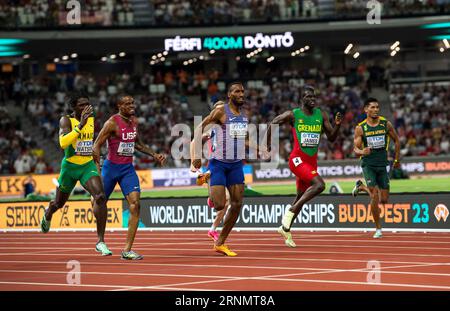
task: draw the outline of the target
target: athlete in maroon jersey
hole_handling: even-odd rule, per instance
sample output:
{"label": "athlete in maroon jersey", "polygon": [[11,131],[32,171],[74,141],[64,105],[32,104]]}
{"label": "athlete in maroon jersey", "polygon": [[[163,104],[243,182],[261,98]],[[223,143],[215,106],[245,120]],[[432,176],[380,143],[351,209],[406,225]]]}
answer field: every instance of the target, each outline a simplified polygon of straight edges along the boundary
{"label": "athlete in maroon jersey", "polygon": [[99,134],[94,144],[93,151],[93,156],[95,161],[99,166],[100,156],[100,151],[103,144],[108,140],[108,155],[102,167],[102,175],[106,196],[108,199],[116,184],[119,183],[122,192],[128,203],[130,215],[128,222],[128,227],[127,242],[125,248],[122,253],[122,259],[133,260],[144,258],[131,250],[135,237],[139,222],[140,204],[140,189],[139,180],[132,162],[135,149],[153,157],[157,163],[163,165],[166,159],[164,155],[156,153],[141,141],[137,129],[138,125],[135,116],[135,108],[134,99],[130,96],[119,96],[118,105],[119,113],[111,117],[105,124]]}

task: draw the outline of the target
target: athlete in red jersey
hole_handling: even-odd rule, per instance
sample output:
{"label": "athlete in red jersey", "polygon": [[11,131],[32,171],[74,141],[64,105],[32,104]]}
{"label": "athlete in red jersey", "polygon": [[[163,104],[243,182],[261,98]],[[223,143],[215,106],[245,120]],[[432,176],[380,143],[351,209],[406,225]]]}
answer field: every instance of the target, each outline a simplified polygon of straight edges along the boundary
{"label": "athlete in red jersey", "polygon": [[[328,114],[316,107],[316,100],[314,88],[310,86],[303,87],[302,107],[290,110],[274,118],[271,124],[280,124],[289,123],[292,127],[292,132],[294,140],[294,147],[289,159],[289,167],[296,177],[297,189],[297,196],[291,208],[286,211],[278,231],[285,239],[285,244],[290,247],[296,247],[289,230],[304,204],[325,190],[325,183],[317,171],[317,153],[321,135],[324,131],[329,141],[333,142],[337,137],[341,122],[341,114],[337,113],[335,119],[336,126],[334,128],[330,125]],[[267,135],[270,142],[270,134],[271,128],[269,128]],[[266,150],[270,152],[270,145]]]}

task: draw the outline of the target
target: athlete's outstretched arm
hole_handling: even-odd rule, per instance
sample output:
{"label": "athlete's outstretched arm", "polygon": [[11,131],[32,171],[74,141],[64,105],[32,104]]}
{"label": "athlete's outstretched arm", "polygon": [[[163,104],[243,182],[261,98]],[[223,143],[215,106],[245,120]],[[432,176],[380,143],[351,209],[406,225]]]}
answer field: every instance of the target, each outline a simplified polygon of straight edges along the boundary
{"label": "athlete's outstretched arm", "polygon": [[335,127],[333,128],[330,123],[328,115],[326,112],[322,111],[324,131],[329,141],[332,142],[336,140],[340,127],[342,121],[342,117],[340,112],[337,113],[335,117]]}
{"label": "athlete's outstretched arm", "polygon": [[[191,155],[191,165],[198,170],[201,166],[201,153],[202,149],[200,144],[202,139],[205,127],[211,124],[220,124],[223,117],[225,113],[224,105],[217,105],[195,130],[194,133],[194,137],[192,141],[191,146],[194,150],[190,152],[193,157]],[[198,154],[197,150],[201,152]]]}
{"label": "athlete's outstretched arm", "polygon": [[395,147],[394,167],[395,168],[399,168],[400,166],[400,149],[401,147],[399,138],[392,124],[388,120],[387,124],[388,132],[389,137],[394,141]]}
{"label": "athlete's outstretched arm", "polygon": [[365,155],[369,155],[371,151],[372,150],[368,147],[363,148],[363,132],[362,127],[358,125],[355,129],[354,138],[354,151],[356,155],[361,156]]}
{"label": "athlete's outstretched arm", "polygon": [[136,150],[137,150],[154,158],[154,159],[158,164],[162,166],[164,165],[166,160],[166,156],[162,154],[159,154],[155,152],[147,145],[142,141],[140,136],[138,132],[137,135],[135,145]]}
{"label": "athlete's outstretched arm", "polygon": [[291,109],[277,116],[273,119],[269,125],[264,137],[262,141],[263,145],[261,146],[261,150],[263,153],[266,152],[270,152],[271,150],[270,142],[271,140],[272,125],[276,124],[279,125],[289,123],[292,127],[294,124],[295,118],[293,113]]}
{"label": "athlete's outstretched arm", "polygon": [[109,137],[111,137],[115,133],[117,129],[117,125],[114,121],[110,119],[104,125],[96,139],[93,146],[93,158],[98,167],[99,163],[100,165],[100,154],[101,148],[105,143]]}

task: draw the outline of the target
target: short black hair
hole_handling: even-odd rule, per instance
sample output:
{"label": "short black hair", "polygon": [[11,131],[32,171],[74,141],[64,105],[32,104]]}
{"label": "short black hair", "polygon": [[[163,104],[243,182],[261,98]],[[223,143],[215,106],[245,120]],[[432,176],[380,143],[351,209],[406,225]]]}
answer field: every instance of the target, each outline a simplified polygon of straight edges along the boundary
{"label": "short black hair", "polygon": [[243,87],[243,83],[239,81],[233,81],[235,82],[231,82],[228,86],[228,91],[230,91],[232,86],[235,85],[242,85]]}
{"label": "short black hair", "polygon": [[132,96],[126,93],[120,93],[117,97],[117,104],[125,97],[129,97],[133,98]]}
{"label": "short black hair", "polygon": [[313,86],[311,85],[305,84],[307,85],[302,86],[300,90],[301,96],[302,98],[307,91],[311,91],[311,92],[315,93],[315,90]]}
{"label": "short black hair", "polygon": [[374,102],[379,103],[377,99],[372,97],[370,97],[366,99],[364,103],[364,108],[369,107],[367,106],[371,105],[369,104]]}
{"label": "short black hair", "polygon": [[73,108],[75,107],[79,99],[84,98],[89,99],[88,95],[82,92],[75,92],[70,95],[69,102],[70,107]]}

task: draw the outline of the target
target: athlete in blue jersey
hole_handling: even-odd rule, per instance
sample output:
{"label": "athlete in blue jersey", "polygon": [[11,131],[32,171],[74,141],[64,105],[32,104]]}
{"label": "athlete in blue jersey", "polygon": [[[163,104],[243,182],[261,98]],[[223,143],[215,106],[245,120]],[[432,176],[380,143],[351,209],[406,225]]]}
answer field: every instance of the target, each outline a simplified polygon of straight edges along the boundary
{"label": "athlete in blue jersey", "polygon": [[212,157],[209,162],[209,169],[211,173],[210,182],[210,195],[214,205],[215,209],[219,211],[224,209],[226,204],[226,199],[225,188],[229,189],[231,205],[224,222],[223,228],[219,237],[214,245],[214,250],[228,256],[236,256],[237,254],[229,249],[224,243],[235,224],[239,216],[242,204],[244,189],[243,160],[245,157],[245,150],[248,145],[248,119],[244,114],[242,107],[244,103],[244,86],[240,83],[232,83],[228,90],[228,102],[223,105],[216,106],[200,125],[196,130],[192,144],[194,151],[191,161],[194,168],[200,169],[202,163],[201,156],[197,151],[201,149],[202,134],[213,125],[214,134],[212,138]]}

